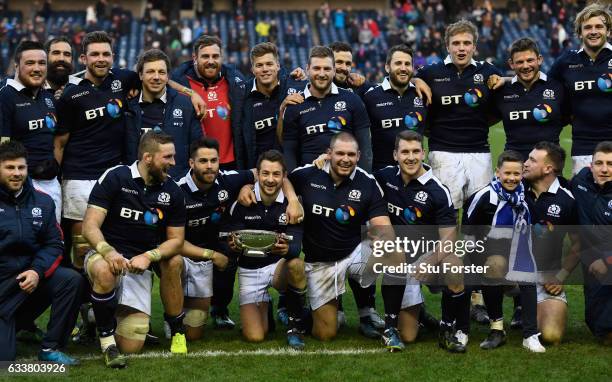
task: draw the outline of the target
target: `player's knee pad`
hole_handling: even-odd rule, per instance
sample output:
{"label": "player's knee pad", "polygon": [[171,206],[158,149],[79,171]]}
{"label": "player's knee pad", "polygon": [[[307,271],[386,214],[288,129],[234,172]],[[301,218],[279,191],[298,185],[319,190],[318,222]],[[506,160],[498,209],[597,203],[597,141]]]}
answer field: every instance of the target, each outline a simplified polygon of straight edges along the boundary
{"label": "player's knee pad", "polygon": [[492,255],[494,256],[489,256],[485,262],[486,271],[485,276],[490,279],[502,279],[506,276],[507,270],[508,262],[504,256],[496,255]]}
{"label": "player's knee pad", "polygon": [[142,341],[144,341],[148,332],[149,328],[149,317],[138,314],[132,314],[118,319],[118,323],[116,329],[116,333],[127,339]]}
{"label": "player's knee pad", "polygon": [[208,312],[203,310],[197,309],[186,309],[184,318],[183,319],[183,323],[187,326],[194,328],[201,327],[205,325],[208,317]]}
{"label": "player's knee pad", "polygon": [[558,344],[561,342],[563,335],[563,330],[562,328],[552,327],[542,327],[541,330],[541,337],[544,342],[554,344]]}

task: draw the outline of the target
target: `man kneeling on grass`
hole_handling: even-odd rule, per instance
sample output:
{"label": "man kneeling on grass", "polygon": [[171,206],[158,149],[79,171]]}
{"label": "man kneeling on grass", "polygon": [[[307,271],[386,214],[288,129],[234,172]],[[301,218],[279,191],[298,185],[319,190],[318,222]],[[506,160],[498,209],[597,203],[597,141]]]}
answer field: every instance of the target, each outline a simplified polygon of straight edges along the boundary
{"label": "man kneeling on grass", "polygon": [[171,352],[181,354],[187,353],[183,322],[183,295],[180,276],[183,264],[181,256],[176,256],[182,248],[184,239],[185,213],[184,195],[180,188],[168,175],[169,168],[174,165],[175,150],[172,137],[164,133],[147,132],[141,139],[139,147],[139,160],[128,166],[116,166],[106,171],[95,184],[91,193],[83,227],[83,234],[93,249],[85,258],[85,269],[92,285],[91,299],[106,365],[113,368],[126,367],[126,358],[120,353],[135,353],[142,349],[149,326],[151,303],[152,271],[148,268],[155,263],[159,263],[161,274],[160,281],[161,297],[165,311],[164,318],[171,328],[172,338]]}
{"label": "man kneeling on grass", "polygon": [[301,320],[306,290],[306,279],[303,259],[299,258],[301,248],[302,228],[301,224],[289,224],[286,213],[288,202],[281,189],[286,172],[286,167],[282,154],[275,150],[270,150],[260,155],[257,164],[258,175],[254,190],[257,203],[246,208],[237,202],[232,205],[224,231],[232,232],[245,229],[255,229],[273,231],[291,236],[291,241],[280,237],[265,257],[250,257],[247,251],[240,246],[233,235],[227,243],[232,251],[242,253],[239,258],[240,312],[243,335],[248,342],[261,342],[269,329],[268,314],[268,305],[270,298],[267,289],[271,286],[285,293],[289,317],[287,340],[290,347],[299,350],[304,348]]}

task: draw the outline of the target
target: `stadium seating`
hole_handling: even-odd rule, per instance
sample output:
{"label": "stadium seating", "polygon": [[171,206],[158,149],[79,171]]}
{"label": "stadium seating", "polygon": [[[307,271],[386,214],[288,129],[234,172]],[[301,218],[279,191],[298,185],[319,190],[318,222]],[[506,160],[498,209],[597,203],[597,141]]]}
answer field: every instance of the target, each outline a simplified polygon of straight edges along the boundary
{"label": "stadium seating", "polygon": [[[311,25],[306,11],[257,11],[252,20],[236,19],[229,11],[220,11],[198,20],[204,30],[211,32],[216,31],[224,42],[229,40],[231,30],[239,31],[244,28],[247,32],[249,48],[264,40],[255,33],[256,24],[263,20],[275,20],[278,30],[277,43],[281,57],[288,51],[292,67],[305,66],[309,49],[300,45],[299,32],[302,26],[307,25],[310,31],[316,30],[321,44],[327,45],[334,41],[349,41],[349,28],[337,29],[334,25],[334,10],[328,24]],[[529,36],[537,41],[544,57],[543,71],[548,71],[554,59],[550,52],[550,35],[546,28],[534,24],[525,30],[521,30],[518,21],[504,16],[502,36],[496,50],[497,62],[505,61],[507,57],[507,50],[512,42],[520,37]],[[118,38],[115,47],[118,63],[123,62],[130,68],[135,65],[138,54],[144,46],[144,32],[147,26],[138,18],[134,18],[128,13],[130,20],[129,33]],[[54,11],[45,22],[47,35],[58,35],[63,25],[78,26],[85,27],[85,11]],[[12,44],[3,38],[0,42],[0,51],[2,55],[2,67],[7,69],[10,62]],[[384,28],[380,26],[381,38],[373,40],[375,50],[383,52],[388,49],[388,37]],[[20,12],[6,12],[5,30],[22,22],[23,18]],[[376,10],[355,10],[354,16],[360,24],[368,18],[377,19]],[[240,63],[246,53],[238,51],[226,53],[233,62]],[[428,26],[424,24],[416,24],[417,47]],[[112,26],[111,21],[106,19],[98,27],[104,30],[111,30]],[[286,33],[290,24],[293,28],[294,37],[289,39]],[[309,32],[308,47],[312,46],[315,41]],[[195,19],[182,19],[193,27]],[[153,29],[158,28],[158,21],[152,20]],[[359,43],[355,43],[353,49],[359,49]],[[578,42],[574,40],[574,46],[578,46]],[[376,65],[372,65],[373,70],[377,70]]]}

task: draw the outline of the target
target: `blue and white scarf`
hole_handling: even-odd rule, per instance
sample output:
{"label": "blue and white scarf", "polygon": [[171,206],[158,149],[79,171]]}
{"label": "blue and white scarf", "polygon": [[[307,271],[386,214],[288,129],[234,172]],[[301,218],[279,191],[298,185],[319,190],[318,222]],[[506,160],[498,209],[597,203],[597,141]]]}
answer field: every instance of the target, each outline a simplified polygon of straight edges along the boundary
{"label": "blue and white scarf", "polygon": [[490,184],[491,189],[497,194],[499,201],[493,220],[493,226],[489,235],[490,238],[502,238],[511,239],[511,244],[508,264],[510,269],[506,275],[506,279],[510,281],[523,282],[537,282],[537,266],[532,252],[531,229],[530,231],[531,219],[530,213],[525,198],[524,187],[522,183],[511,193],[503,188],[499,179],[495,177]]}

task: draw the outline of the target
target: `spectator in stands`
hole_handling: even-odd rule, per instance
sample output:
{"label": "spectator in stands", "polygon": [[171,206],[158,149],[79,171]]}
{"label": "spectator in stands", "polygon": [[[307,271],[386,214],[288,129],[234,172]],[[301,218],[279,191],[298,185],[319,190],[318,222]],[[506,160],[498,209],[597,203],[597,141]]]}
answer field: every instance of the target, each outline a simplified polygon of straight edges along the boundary
{"label": "spectator in stands", "polygon": [[236,28],[232,27],[229,31],[229,37],[227,45],[227,51],[230,53],[239,52],[240,50],[240,42],[238,32]]}
{"label": "spectator in stands", "polygon": [[358,40],[360,44],[365,45],[367,45],[371,43],[373,39],[373,35],[372,31],[369,26],[368,20],[364,20],[361,27],[359,31],[359,36]]}
{"label": "spectator in stands", "polygon": [[380,38],[381,34],[378,24],[375,19],[369,18],[368,17],[367,22],[368,27],[372,33],[372,37],[376,42]]}
{"label": "spectator in stands", "polygon": [[432,5],[428,5],[423,15],[423,20],[426,26],[427,25],[434,25],[434,19],[435,15],[433,6]]}
{"label": "spectator in stands", "polygon": [[293,63],[289,52],[287,51],[286,50],[283,56],[282,63],[281,63],[284,68],[289,68],[293,67]]}
{"label": "spectator in stands", "polygon": [[270,24],[267,19],[265,20],[261,19],[257,24],[256,23],[255,30],[259,37],[260,41],[264,41],[268,39],[270,28]]}
{"label": "spectator in stands", "polygon": [[198,38],[203,34],[204,34],[204,30],[198,19],[194,20],[192,28],[193,30],[193,39],[197,39]]}
{"label": "spectator in stands", "polygon": [[278,28],[277,23],[275,19],[272,19],[270,22],[269,35],[269,41],[275,44],[278,38]]}
{"label": "spectator in stands", "polygon": [[40,13],[39,13],[42,18],[46,20],[51,16],[52,10],[52,1],[50,0],[44,0]]}
{"label": "spectator in stands", "polygon": [[320,24],[325,26],[329,24],[331,11],[330,10],[329,4],[326,0],[326,2],[323,2],[315,14],[317,23],[321,23]]}
{"label": "spectator in stands", "polygon": [[119,5],[117,1],[114,1],[111,7],[110,11],[110,15],[111,19],[116,16],[120,16],[119,17],[123,14],[123,8]]}
{"label": "spectator in stands", "polygon": [[493,26],[494,21],[492,12],[491,12],[486,11],[482,16],[482,23],[481,36],[487,38],[487,39],[491,37],[491,34]]}
{"label": "spectator in stands", "polygon": [[193,39],[192,29],[189,27],[188,22],[185,21],[181,30],[181,42],[183,47],[186,48],[190,48],[191,43]]}
{"label": "spectator in stands", "polygon": [[307,23],[300,28],[299,40],[300,46],[301,47],[306,49],[308,48],[310,44],[309,45],[308,31],[309,29]]}
{"label": "spectator in stands", "polygon": [[419,69],[418,68],[426,65],[427,64],[427,60],[425,56],[423,55],[422,51],[418,50],[417,50],[413,59],[413,65],[415,69]]}
{"label": "spectator in stands", "polygon": [[348,26],[349,26],[356,20],[355,13],[352,8],[352,6],[348,5],[346,9],[345,16],[345,25]]}
{"label": "spectator in stands", "polygon": [[443,60],[441,60],[441,59],[436,52],[437,51],[432,51],[430,55],[427,58],[427,64],[429,65],[437,63]]}
{"label": "spectator in stands", "polygon": [[288,24],[285,31],[284,36],[284,41],[286,46],[291,48],[296,46],[296,35],[295,30],[292,24]]}
{"label": "spectator in stands", "polygon": [[413,25],[407,25],[404,29],[404,31],[402,35],[402,42],[409,46],[413,51],[415,48],[418,35],[416,29]]}
{"label": "spectator in stands", "polygon": [[355,44],[359,42],[359,35],[360,27],[358,19],[354,19],[349,25],[348,35],[349,41],[351,44]]}
{"label": "spectator in stands", "polygon": [[557,25],[558,35],[558,37],[557,35],[559,45],[562,46],[565,41],[567,40],[568,36],[566,31],[561,22],[560,21]]}
{"label": "spectator in stands", "polygon": [[91,5],[86,8],[86,24],[88,25],[93,24],[97,24],[97,21],[95,9],[93,5]]}
{"label": "spectator in stands", "polygon": [[346,25],[345,23],[346,19],[346,16],[343,10],[341,8],[337,10],[336,10],[334,14],[334,27],[339,30],[345,29]]}
{"label": "spectator in stands", "polygon": [[528,29],[529,27],[529,14],[526,7],[524,6],[520,8],[519,19],[519,25],[520,29],[524,31]]}
{"label": "spectator in stands", "polygon": [[445,9],[443,4],[440,2],[436,5],[435,12],[436,28],[444,28],[445,26],[447,15],[446,9]]}
{"label": "spectator in stands", "polygon": [[107,18],[107,14],[108,4],[107,0],[98,0],[95,7],[96,12],[96,16],[99,21],[102,22]]}
{"label": "spectator in stands", "polygon": [[150,24],[152,20],[152,16],[153,4],[151,1],[147,1],[143,12],[142,23],[146,25]]}
{"label": "spectator in stands", "polygon": [[239,31],[240,50],[244,55],[244,53],[248,53],[249,49],[248,36],[246,29],[242,28]]}
{"label": "spectator in stands", "polygon": [[509,0],[507,3],[507,9],[510,20],[514,21],[518,19],[519,6],[519,2],[516,0]]}

